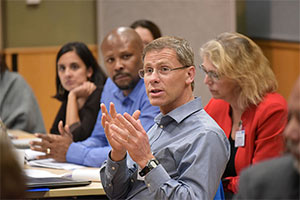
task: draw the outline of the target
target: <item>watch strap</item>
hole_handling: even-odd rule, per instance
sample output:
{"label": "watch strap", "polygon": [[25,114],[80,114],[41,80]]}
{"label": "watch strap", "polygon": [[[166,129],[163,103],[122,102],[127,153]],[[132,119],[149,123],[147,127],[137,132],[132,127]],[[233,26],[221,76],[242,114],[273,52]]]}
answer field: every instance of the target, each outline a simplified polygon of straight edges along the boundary
{"label": "watch strap", "polygon": [[156,168],[159,164],[159,161],[156,159],[150,159],[147,163],[147,164],[139,173],[140,176],[142,177],[149,173],[152,169]]}

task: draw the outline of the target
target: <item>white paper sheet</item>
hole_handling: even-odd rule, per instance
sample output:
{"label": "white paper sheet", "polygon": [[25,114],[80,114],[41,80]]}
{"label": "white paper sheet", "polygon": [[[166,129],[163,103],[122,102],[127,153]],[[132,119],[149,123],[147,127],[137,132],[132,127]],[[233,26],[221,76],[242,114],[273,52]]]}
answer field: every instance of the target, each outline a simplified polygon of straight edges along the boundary
{"label": "white paper sheet", "polygon": [[37,156],[41,156],[46,154],[43,152],[35,151],[30,149],[26,149],[24,150],[25,154],[25,160],[28,161],[35,160]]}
{"label": "white paper sheet", "polygon": [[100,168],[92,169],[82,168],[84,169],[77,169],[73,170],[72,174],[72,178],[78,180],[87,180],[100,182]]}
{"label": "white paper sheet", "polygon": [[50,168],[59,169],[72,170],[82,168],[84,168],[84,166],[73,164],[72,163],[58,162],[53,159],[49,158],[50,159],[33,160],[28,162],[28,165],[36,167],[41,167]]}
{"label": "white paper sheet", "polygon": [[58,175],[45,170],[31,169],[26,169],[24,170],[27,176],[38,178],[54,177],[60,177],[63,175]]}
{"label": "white paper sheet", "polygon": [[28,149],[30,148],[30,144],[28,144],[32,141],[39,141],[39,142],[43,140],[39,138],[27,138],[25,139],[13,139],[11,140],[13,144],[16,148],[23,149]]}

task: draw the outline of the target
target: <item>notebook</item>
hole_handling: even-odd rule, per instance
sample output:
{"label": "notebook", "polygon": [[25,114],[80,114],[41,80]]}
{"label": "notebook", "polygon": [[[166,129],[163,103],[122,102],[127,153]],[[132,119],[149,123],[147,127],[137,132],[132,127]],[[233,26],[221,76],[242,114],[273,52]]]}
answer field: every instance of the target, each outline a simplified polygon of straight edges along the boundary
{"label": "notebook", "polygon": [[26,184],[28,189],[39,188],[59,188],[68,187],[83,186],[88,185],[92,182],[91,181],[83,180],[75,180],[70,178],[64,177],[53,177],[41,178],[31,177],[27,177],[27,182]]}

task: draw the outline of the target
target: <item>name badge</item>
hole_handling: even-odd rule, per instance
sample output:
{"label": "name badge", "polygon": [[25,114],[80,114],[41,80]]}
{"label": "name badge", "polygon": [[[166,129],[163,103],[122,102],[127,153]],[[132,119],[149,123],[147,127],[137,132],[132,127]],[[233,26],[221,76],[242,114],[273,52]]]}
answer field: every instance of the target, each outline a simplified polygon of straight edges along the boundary
{"label": "name badge", "polygon": [[236,131],[235,138],[235,147],[243,147],[245,142],[245,130],[238,130],[240,131]]}

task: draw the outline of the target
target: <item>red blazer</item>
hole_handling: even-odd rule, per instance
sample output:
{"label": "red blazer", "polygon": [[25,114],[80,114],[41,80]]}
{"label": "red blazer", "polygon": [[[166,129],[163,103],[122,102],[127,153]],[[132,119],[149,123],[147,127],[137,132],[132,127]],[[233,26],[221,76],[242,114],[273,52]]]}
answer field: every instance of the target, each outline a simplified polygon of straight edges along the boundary
{"label": "red blazer", "polygon": [[[287,122],[287,105],[285,99],[277,93],[269,93],[264,97],[263,101],[256,106],[251,106],[245,110],[242,116],[243,128],[245,131],[245,146],[237,149],[235,160],[235,169],[238,176],[234,177],[228,177],[225,179],[229,179],[229,184],[223,189],[236,193],[238,188],[237,187],[240,173],[242,169],[257,162],[280,155],[283,149],[283,141],[282,134]],[[212,99],[204,108],[207,112],[219,125],[224,131],[228,138],[232,128],[232,121],[230,115],[230,111],[231,109],[229,104],[223,100]]]}

